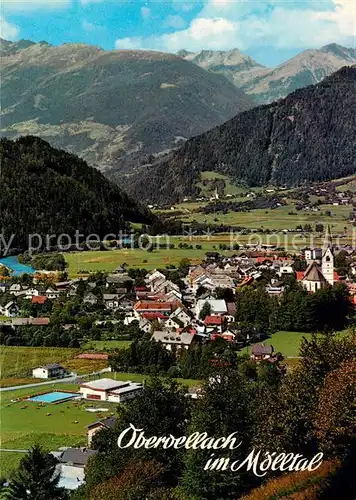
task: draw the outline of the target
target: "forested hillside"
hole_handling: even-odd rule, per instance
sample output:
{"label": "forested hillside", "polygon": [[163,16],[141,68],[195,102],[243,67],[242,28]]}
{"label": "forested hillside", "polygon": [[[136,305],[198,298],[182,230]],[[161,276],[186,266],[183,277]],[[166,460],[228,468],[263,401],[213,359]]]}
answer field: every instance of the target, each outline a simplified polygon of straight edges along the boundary
{"label": "forested hillside", "polygon": [[293,186],[345,176],[356,172],[356,142],[356,66],[347,68],[343,68],[319,84],[295,91],[285,99],[241,113],[226,123],[190,140],[181,148],[165,160],[148,168],[143,176],[131,177],[129,191],[140,199],[156,201],[175,201],[184,196],[200,193],[196,184],[200,179],[200,171],[216,171],[228,175],[237,182],[243,182],[251,186],[259,186],[271,183],[278,185]]}
{"label": "forested hillside", "polygon": [[151,215],[149,211],[132,200],[114,184],[109,181],[99,172],[74,155],[52,148],[47,142],[35,137],[25,137],[15,141],[2,139],[0,143],[0,160],[1,164],[0,179],[0,221],[1,233],[7,238],[14,234],[13,246],[18,245],[24,246],[28,234],[38,233],[42,235],[63,233],[73,235],[77,229],[87,237],[92,232],[102,236],[109,233],[116,233],[127,226],[127,221],[151,222]]}

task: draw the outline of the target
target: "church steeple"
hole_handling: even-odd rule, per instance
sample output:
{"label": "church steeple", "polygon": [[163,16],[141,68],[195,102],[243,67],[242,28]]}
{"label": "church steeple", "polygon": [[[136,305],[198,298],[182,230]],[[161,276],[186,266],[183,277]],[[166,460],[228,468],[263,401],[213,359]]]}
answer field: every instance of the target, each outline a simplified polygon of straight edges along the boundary
{"label": "church steeple", "polygon": [[330,228],[329,224],[328,226],[327,224],[326,229],[324,234],[323,251],[323,255],[329,247],[331,250],[333,246],[332,242],[332,238]]}
{"label": "church steeple", "polygon": [[325,232],[324,239],[323,247],[322,264],[322,272],[325,278],[330,285],[334,285],[334,260],[333,247],[330,229],[329,225],[328,225]]}

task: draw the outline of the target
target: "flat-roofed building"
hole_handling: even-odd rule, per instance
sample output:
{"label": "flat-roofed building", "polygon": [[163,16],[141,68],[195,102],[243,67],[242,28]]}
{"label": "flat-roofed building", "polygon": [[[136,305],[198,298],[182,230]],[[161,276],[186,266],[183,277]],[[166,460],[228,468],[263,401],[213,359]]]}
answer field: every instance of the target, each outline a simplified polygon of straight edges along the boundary
{"label": "flat-roofed building", "polygon": [[129,399],[132,399],[137,396],[144,386],[140,383],[135,383],[128,381],[119,381],[107,378],[105,378],[81,384],[80,388],[80,392],[83,398],[91,400],[97,400],[113,402],[123,402]]}

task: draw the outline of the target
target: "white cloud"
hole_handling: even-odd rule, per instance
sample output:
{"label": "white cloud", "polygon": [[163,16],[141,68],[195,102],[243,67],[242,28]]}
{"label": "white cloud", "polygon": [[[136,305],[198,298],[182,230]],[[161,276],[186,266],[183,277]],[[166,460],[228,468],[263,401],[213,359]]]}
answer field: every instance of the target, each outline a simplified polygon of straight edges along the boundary
{"label": "white cloud", "polygon": [[144,20],[146,20],[150,18],[151,16],[151,9],[147,7],[143,6],[145,7],[141,7],[141,15]]}
{"label": "white cloud", "polygon": [[16,40],[20,31],[19,27],[9,23],[1,16],[0,17],[0,37],[6,40],[10,40],[11,41]]}
{"label": "white cloud", "polygon": [[177,30],[173,33],[150,37],[118,39],[115,45],[120,48],[165,50],[171,52],[175,52],[183,48],[194,51],[205,49],[222,50],[235,47],[245,50],[251,47],[269,45],[283,49],[294,48],[306,48],[319,47],[331,42],[343,43],[347,45],[355,42],[356,16],[356,0],[330,0],[330,3],[316,3],[311,0],[305,0],[303,4],[295,4],[287,3],[281,0],[247,2],[243,0],[208,0],[199,14],[186,29],[171,25]]}
{"label": "white cloud", "polygon": [[9,11],[21,11],[25,10],[27,11],[31,10],[46,9],[46,10],[57,9],[68,7],[72,4],[72,0],[1,0],[1,5],[4,10]]}
{"label": "white cloud", "polygon": [[169,15],[163,22],[163,26],[171,28],[180,29],[184,28],[187,24],[186,22],[181,16],[177,15]]}
{"label": "white cloud", "polygon": [[90,22],[85,19],[82,22],[82,27],[84,31],[89,32],[95,31],[97,27],[96,26],[96,25]]}
{"label": "white cloud", "polygon": [[130,38],[126,38],[118,39],[115,43],[115,48],[118,49],[125,49],[132,50],[145,49],[144,45],[143,47],[144,41],[142,38],[138,37],[134,37]]}

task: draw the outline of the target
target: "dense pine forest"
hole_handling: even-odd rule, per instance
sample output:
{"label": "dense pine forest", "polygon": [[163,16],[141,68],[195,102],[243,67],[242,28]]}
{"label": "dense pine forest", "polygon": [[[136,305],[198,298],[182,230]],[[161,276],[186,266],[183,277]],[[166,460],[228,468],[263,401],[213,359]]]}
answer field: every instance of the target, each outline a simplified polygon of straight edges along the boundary
{"label": "dense pine forest", "polygon": [[101,237],[109,233],[117,233],[127,227],[128,221],[150,223],[151,215],[149,211],[132,200],[117,186],[109,181],[97,170],[89,166],[76,156],[53,148],[46,142],[39,138],[28,136],[14,141],[2,139],[0,145],[1,174],[0,179],[1,198],[0,203],[0,222],[1,232],[7,240],[12,234],[17,235],[11,244],[24,247],[27,235],[37,233],[41,235],[66,233],[71,236],[77,230],[87,236],[93,232]]}
{"label": "dense pine forest", "polygon": [[260,106],[244,112],[222,125],[189,141],[170,157],[148,168],[145,174],[132,179],[130,190],[137,198],[155,201],[176,201],[184,196],[199,194],[196,184],[200,179],[200,171],[216,171],[231,176],[233,180],[244,182],[251,186],[260,186],[272,183],[278,185],[295,186],[349,175],[356,172],[355,156],[356,104],[356,66],[343,68],[317,85],[298,90],[287,97],[269,105]]}

